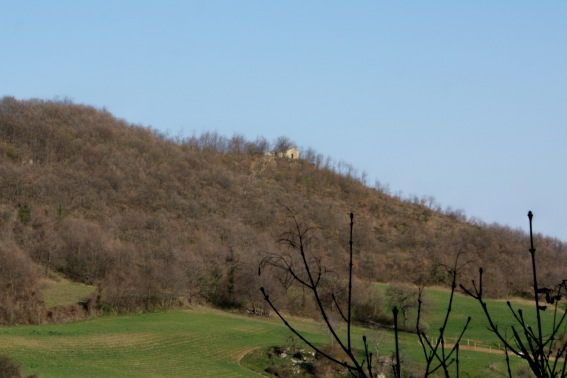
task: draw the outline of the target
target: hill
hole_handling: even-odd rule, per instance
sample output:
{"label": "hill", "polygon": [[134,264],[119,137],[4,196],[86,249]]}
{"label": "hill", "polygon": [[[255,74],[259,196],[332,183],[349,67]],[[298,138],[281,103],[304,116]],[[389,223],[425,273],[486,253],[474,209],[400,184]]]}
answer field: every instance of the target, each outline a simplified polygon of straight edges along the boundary
{"label": "hill", "polygon": [[[57,271],[73,281],[96,286],[98,307],[116,311],[129,311],[205,301],[217,306],[257,310],[264,305],[258,287],[266,287],[292,312],[310,311],[298,294],[281,286],[284,276],[257,274],[260,261],[270,254],[287,252],[277,241],[290,228],[288,207],[301,220],[313,227],[313,241],[310,250],[328,270],[343,278],[348,244],[348,212],[355,212],[355,273],[362,286],[366,281],[416,281],[424,276],[429,284],[442,284],[445,278],[438,266],[452,265],[458,250],[469,263],[463,268],[461,279],[465,283],[476,277],[478,266],[485,267],[486,286],[494,296],[523,295],[530,287],[528,240],[524,232],[493,224],[467,221],[462,213],[442,210],[436,205],[419,200],[407,201],[363,184],[350,166],[335,166],[311,149],[303,150],[301,160],[265,154],[290,142],[284,137],[272,144],[262,138],[250,142],[238,135],[228,138],[210,132],[176,141],[151,129],[127,123],[102,110],[65,101],[19,100],[4,96],[0,103],[0,323],[44,322],[48,317],[41,287],[42,278]],[[555,284],[565,277],[566,244],[538,234],[537,246],[544,284]]]}

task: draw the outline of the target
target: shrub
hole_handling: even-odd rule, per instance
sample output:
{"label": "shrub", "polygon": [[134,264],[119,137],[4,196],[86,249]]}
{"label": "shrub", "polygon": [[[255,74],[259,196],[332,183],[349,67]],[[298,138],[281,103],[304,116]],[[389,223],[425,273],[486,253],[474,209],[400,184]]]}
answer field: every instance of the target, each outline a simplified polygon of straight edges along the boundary
{"label": "shrub", "polygon": [[[0,378],[19,378],[24,377],[20,370],[20,365],[15,362],[9,357],[5,355],[0,355]],[[27,377],[32,378],[37,377],[35,374]]]}

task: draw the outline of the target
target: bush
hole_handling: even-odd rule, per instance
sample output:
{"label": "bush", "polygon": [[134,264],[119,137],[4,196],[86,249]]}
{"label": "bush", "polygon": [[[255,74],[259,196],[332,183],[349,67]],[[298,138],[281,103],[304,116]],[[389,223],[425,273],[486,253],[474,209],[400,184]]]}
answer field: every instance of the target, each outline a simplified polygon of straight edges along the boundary
{"label": "bush", "polygon": [[390,315],[383,312],[383,299],[380,290],[376,287],[356,281],[353,282],[354,290],[352,301],[352,320],[356,323],[368,325],[391,325],[393,322]]}
{"label": "bush", "polygon": [[[15,362],[9,357],[4,355],[0,355],[0,378],[19,378],[23,377],[20,370],[20,365]],[[28,376],[28,378],[33,378],[38,376],[34,375]]]}

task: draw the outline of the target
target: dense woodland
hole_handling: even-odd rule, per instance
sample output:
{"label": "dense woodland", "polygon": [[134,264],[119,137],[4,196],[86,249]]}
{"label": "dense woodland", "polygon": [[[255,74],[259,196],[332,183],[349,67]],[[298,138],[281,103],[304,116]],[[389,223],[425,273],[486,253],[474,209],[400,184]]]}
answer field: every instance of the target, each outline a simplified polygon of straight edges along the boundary
{"label": "dense woodland", "polygon": [[[251,142],[240,136],[224,137],[212,132],[185,138],[171,138],[146,127],[129,124],[102,110],[65,101],[19,100],[5,96],[0,103],[0,323],[35,323],[48,321],[42,294],[41,280],[55,271],[73,280],[97,286],[98,309],[123,312],[199,303],[260,313],[266,309],[259,287],[266,287],[280,306],[290,312],[310,315],[311,308],[300,291],[286,285],[286,276],[257,273],[262,260],[269,256],[294,253],[277,241],[291,226],[289,208],[300,221],[312,226],[312,242],[308,249],[330,273],[325,278],[329,292],[341,292],[348,260],[349,212],[355,212],[354,244],[357,303],[367,305],[375,298],[369,282],[424,282],[429,285],[444,285],[446,277],[442,264],[452,265],[458,252],[464,265],[458,279],[466,284],[476,277],[479,266],[485,267],[485,288],[494,296],[525,295],[530,289],[530,262],[526,232],[468,219],[462,212],[443,209],[431,198],[401,198],[378,185],[371,188],[352,166],[322,156],[310,148],[301,150],[301,159],[282,158],[270,153],[293,145],[285,136],[271,142],[261,138]],[[559,240],[538,235],[537,244],[542,284],[554,285],[566,277],[567,245]]]}

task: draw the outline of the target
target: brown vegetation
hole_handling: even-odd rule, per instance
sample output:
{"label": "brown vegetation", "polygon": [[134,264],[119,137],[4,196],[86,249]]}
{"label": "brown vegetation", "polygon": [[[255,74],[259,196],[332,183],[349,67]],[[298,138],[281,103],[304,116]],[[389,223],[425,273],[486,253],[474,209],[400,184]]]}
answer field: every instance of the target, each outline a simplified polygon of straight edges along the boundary
{"label": "brown vegetation", "polygon": [[[354,210],[357,218],[354,274],[358,281],[416,281],[421,277],[430,277],[430,284],[442,283],[446,276],[434,273],[440,264],[450,265],[457,250],[475,262],[461,270],[463,280],[474,278],[478,266],[490,266],[486,288],[498,288],[491,295],[524,295],[530,291],[529,259],[517,259],[527,240],[526,233],[501,226],[468,221],[459,211],[443,210],[431,199],[401,199],[385,190],[364,185],[365,174],[359,175],[350,164],[333,162],[309,148],[301,152],[301,160],[268,157],[265,153],[290,140],[279,137],[274,146],[261,137],[251,143],[238,134],[228,139],[212,132],[175,141],[150,129],[125,123],[103,110],[64,102],[34,100],[20,101],[5,96],[0,104],[0,323],[41,322],[47,317],[42,305],[39,278],[53,270],[80,282],[97,285],[103,308],[119,312],[204,301],[220,307],[235,307],[263,314],[267,310],[258,289],[263,285],[277,302],[291,312],[308,314],[313,306],[295,287],[285,286],[287,278],[255,274],[261,260],[278,250],[277,241],[286,218],[285,204],[310,222],[318,234],[311,250],[325,258],[326,267],[344,277],[343,262],[348,253],[345,246],[345,215]],[[541,266],[548,273],[541,285],[551,285],[565,276],[565,243],[538,235]],[[372,312],[371,304],[361,301],[359,311]]]}
{"label": "brown vegetation", "polygon": [[[0,378],[24,378],[25,376],[21,374],[21,369],[20,365],[15,362],[9,357],[4,355],[0,355]],[[31,375],[27,378],[36,378],[36,375]]]}

